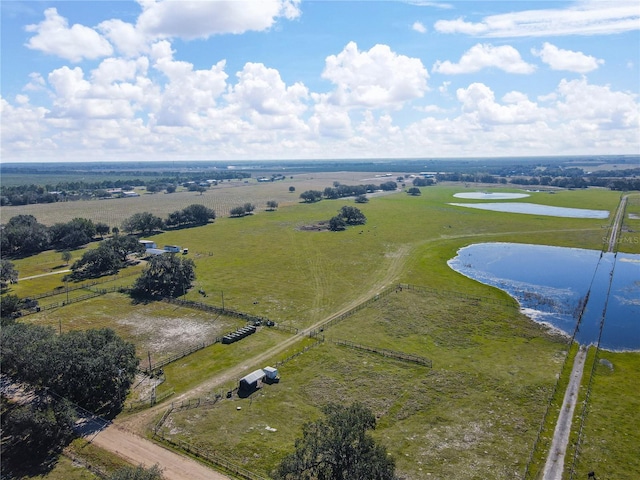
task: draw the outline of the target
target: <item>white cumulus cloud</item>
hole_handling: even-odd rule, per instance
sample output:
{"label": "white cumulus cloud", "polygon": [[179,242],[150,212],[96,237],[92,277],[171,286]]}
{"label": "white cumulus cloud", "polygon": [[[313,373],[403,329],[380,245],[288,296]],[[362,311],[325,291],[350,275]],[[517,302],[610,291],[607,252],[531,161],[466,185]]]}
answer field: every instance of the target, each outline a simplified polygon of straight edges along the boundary
{"label": "white cumulus cloud", "polygon": [[437,61],[432,68],[434,72],[445,74],[464,74],[476,72],[486,68],[494,67],[509,73],[520,74],[527,74],[531,73],[535,70],[535,66],[527,63],[522,59],[519,52],[514,48],[508,45],[495,47],[489,44],[476,44],[463,54],[458,63],[453,63],[450,61]]}
{"label": "white cumulus cloud", "polygon": [[110,55],[114,52],[111,44],[94,29],[78,24],[74,24],[69,28],[66,18],[60,16],[55,8],[47,8],[45,12],[45,20],[39,23],[26,26],[26,31],[35,33],[26,44],[28,48],[61,57],[76,63],[84,59],[94,59]]}
{"label": "white cumulus cloud", "polygon": [[600,65],[604,64],[604,60],[596,58],[592,56],[586,55],[584,53],[561,49],[545,41],[541,50],[533,49],[531,51],[533,55],[540,57],[542,61],[550,66],[554,70],[559,70],[570,71],[580,73],[587,73],[597,69]]}
{"label": "white cumulus cloud", "polygon": [[337,104],[372,108],[387,107],[399,107],[406,101],[422,97],[427,89],[427,80],[429,76],[420,59],[400,55],[392,51],[389,46],[379,44],[366,51],[359,51],[356,42],[351,42],[337,55],[332,55],[326,58],[326,64],[322,77],[334,83],[337,87],[331,96],[331,101]]}
{"label": "white cumulus cloud", "polygon": [[156,38],[177,37],[189,39],[198,38],[206,38],[212,35],[230,33],[239,34],[248,31],[261,31],[271,28],[279,17],[290,19],[297,18],[300,14],[297,0],[237,0],[183,1],[166,0],[162,1],[146,1],[140,2],[144,10],[137,20],[137,28],[146,34],[156,36]]}

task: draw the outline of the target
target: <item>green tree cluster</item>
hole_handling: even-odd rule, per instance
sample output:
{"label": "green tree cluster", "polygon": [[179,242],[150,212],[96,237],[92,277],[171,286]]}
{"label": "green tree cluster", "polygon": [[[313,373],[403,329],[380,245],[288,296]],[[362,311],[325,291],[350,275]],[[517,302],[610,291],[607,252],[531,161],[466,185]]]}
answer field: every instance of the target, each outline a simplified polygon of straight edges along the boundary
{"label": "green tree cluster", "polygon": [[14,379],[26,382],[36,387],[48,387],[57,394],[68,399],[93,412],[111,414],[120,410],[137,369],[139,361],[136,357],[134,345],[123,340],[111,329],[96,329],[84,331],[72,331],[56,335],[52,328],[16,322],[2,327],[0,334],[3,346],[0,356],[3,372]]}
{"label": "green tree cluster", "polygon": [[350,206],[343,206],[339,211],[338,215],[331,218],[329,222],[329,229],[332,231],[337,231],[344,230],[347,225],[362,225],[366,223],[366,217],[358,208]]}
{"label": "green tree cluster", "polygon": [[323,197],[323,193],[317,190],[308,190],[300,194],[300,198],[306,203],[314,203],[320,201]]}
{"label": "green tree cluster", "polygon": [[51,248],[66,249],[72,249],[91,242],[97,234],[103,235],[108,232],[109,227],[103,223],[95,224],[90,220],[82,218],[76,218],[66,223],[57,223],[50,227],[38,223],[35,217],[31,215],[19,215],[11,218],[0,232],[0,247],[4,255],[28,255],[40,252]]}
{"label": "green tree cluster", "polygon": [[164,227],[164,223],[162,219],[148,212],[139,212],[141,213],[136,213],[122,222],[122,230],[128,233],[135,233],[148,234],[155,231],[160,230]]}
{"label": "green tree cluster", "polygon": [[186,207],[186,208],[170,213],[165,221],[166,225],[172,227],[180,227],[204,225],[208,223],[210,219],[215,219],[216,217],[215,211],[200,204],[193,204]]}
{"label": "green tree cluster", "polygon": [[110,274],[114,274],[126,266],[127,260],[127,256],[131,254],[144,253],[145,247],[138,241],[136,237],[123,235],[115,235],[114,237],[101,241],[97,248],[86,251],[71,267],[72,272],[71,278],[75,279],[92,278]]}
{"label": "green tree cluster", "polygon": [[42,392],[37,392],[31,402],[24,404],[15,403],[3,397],[1,414],[2,432],[1,454],[2,460],[2,478],[21,478],[41,473],[42,466],[47,464],[57,456],[73,437],[73,428],[75,420],[75,412],[67,400],[55,399]]}
{"label": "green tree cluster", "polygon": [[252,213],[255,209],[255,205],[251,203],[245,203],[244,205],[235,207],[231,209],[229,213],[231,217],[241,217],[252,214]]}
{"label": "green tree cluster", "polygon": [[162,254],[151,257],[147,266],[135,283],[132,292],[133,296],[158,298],[167,297],[176,297],[185,294],[195,279],[195,265],[192,259],[180,257],[174,254]]}

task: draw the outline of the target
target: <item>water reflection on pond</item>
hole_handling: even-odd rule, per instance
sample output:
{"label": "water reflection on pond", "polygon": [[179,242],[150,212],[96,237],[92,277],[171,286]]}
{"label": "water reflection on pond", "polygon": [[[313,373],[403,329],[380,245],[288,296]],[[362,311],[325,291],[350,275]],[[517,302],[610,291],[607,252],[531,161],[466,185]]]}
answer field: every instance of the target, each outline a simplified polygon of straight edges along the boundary
{"label": "water reflection on pond", "polygon": [[464,192],[452,195],[457,198],[469,199],[492,200],[517,199],[531,196],[529,194],[517,193],[495,192]]}
{"label": "water reflection on pond", "polygon": [[[459,250],[457,256],[448,262],[451,268],[469,277],[504,290],[518,300],[524,312],[536,321],[545,323],[569,335],[574,332],[580,307],[589,294],[586,307],[576,339],[580,344],[595,344],[598,340],[601,320],[606,307],[604,327],[600,347],[613,350],[640,350],[640,255],[626,254],[601,254],[601,251],[548,246],[505,243],[486,243],[472,245]],[[610,273],[615,265],[608,302]]]}
{"label": "water reflection on pond", "polygon": [[514,202],[512,203],[448,203],[450,205],[485,210],[513,213],[531,214],[570,218],[585,218],[606,219],[609,215],[609,211],[549,206],[529,203]]}

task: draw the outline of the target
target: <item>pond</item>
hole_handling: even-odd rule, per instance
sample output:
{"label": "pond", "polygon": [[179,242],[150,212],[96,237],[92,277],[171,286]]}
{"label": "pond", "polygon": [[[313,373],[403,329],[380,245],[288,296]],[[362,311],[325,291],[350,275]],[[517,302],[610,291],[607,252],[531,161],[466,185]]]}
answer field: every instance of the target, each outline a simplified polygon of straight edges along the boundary
{"label": "pond", "polygon": [[514,202],[508,203],[449,203],[449,205],[486,210],[511,213],[534,214],[538,215],[571,218],[582,218],[607,219],[609,215],[609,211],[603,210],[594,210],[573,208],[549,206],[529,203]]}
{"label": "pond", "polygon": [[472,245],[459,250],[457,255],[447,263],[456,271],[481,282],[504,290],[518,301],[523,312],[535,321],[543,323],[568,335],[573,335],[582,305],[586,304],[576,339],[581,344],[597,344],[600,333],[600,324],[604,316],[604,326],[602,330],[601,348],[612,350],[640,350],[640,255],[603,253],[592,250],[536,245],[505,243],[486,243]]}
{"label": "pond", "polygon": [[517,199],[531,196],[529,194],[517,193],[495,192],[465,192],[463,193],[457,193],[452,196],[459,198],[468,199],[491,200]]}

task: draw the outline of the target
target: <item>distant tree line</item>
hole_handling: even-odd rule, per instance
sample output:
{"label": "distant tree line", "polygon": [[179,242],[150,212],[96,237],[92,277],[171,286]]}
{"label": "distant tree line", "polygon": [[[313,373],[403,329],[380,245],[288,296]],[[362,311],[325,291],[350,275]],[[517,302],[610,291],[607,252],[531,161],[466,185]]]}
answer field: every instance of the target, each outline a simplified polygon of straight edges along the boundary
{"label": "distant tree line", "polygon": [[31,215],[19,215],[11,218],[0,230],[0,247],[4,256],[18,256],[29,255],[53,248],[58,249],[72,249],[91,242],[98,235],[103,236],[109,233],[110,227],[102,222],[94,223],[90,220],[82,218],[76,218],[66,223],[57,223],[50,227],[38,223],[35,217]]}
{"label": "distant tree line", "polygon": [[449,181],[473,183],[497,183],[502,184],[551,186],[562,188],[575,188],[602,187],[620,191],[633,190],[640,190],[640,168],[587,172],[580,168],[575,167],[565,168],[556,167],[540,168],[529,167],[525,168],[501,167],[503,168],[494,168],[486,172],[464,173],[455,172],[449,173],[441,173],[436,175],[437,181]]}
{"label": "distant tree line", "polygon": [[152,193],[165,190],[174,192],[177,185],[182,185],[186,188],[197,190],[201,183],[211,179],[217,182],[236,179],[251,178],[250,173],[240,171],[226,170],[190,175],[176,174],[175,176],[146,179],[135,178],[129,179],[109,179],[93,182],[89,182],[81,180],[60,182],[53,184],[38,185],[34,184],[24,185],[0,185],[0,206],[46,203],[93,198],[104,198],[112,195],[106,190],[119,188],[123,190],[130,190],[136,187],[146,186],[147,191]]}
{"label": "distant tree line", "polygon": [[379,190],[386,191],[395,191],[398,187],[397,183],[393,181],[384,182],[379,185],[372,184],[360,185],[344,185],[335,181],[333,187],[326,187],[324,191],[314,190],[308,190],[300,194],[300,198],[306,203],[314,203],[323,199],[335,199],[353,196],[358,200],[358,203],[365,203],[366,193],[372,193]]}
{"label": "distant tree line", "polygon": [[[34,254],[50,249],[67,250],[76,248],[94,241],[98,235],[102,238],[112,231],[109,226],[101,222],[94,223],[90,220],[82,218],[76,218],[66,223],[57,223],[49,227],[39,223],[33,215],[19,215],[11,218],[0,230],[0,246],[3,257],[21,256]],[[199,204],[193,204],[183,209],[170,213],[165,220],[148,212],[137,213],[124,220],[121,226],[124,232],[132,234],[146,234],[166,228],[182,228],[203,225],[216,218],[215,211]],[[114,226],[113,233],[118,234],[120,229]]]}

